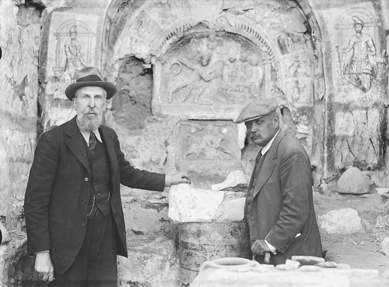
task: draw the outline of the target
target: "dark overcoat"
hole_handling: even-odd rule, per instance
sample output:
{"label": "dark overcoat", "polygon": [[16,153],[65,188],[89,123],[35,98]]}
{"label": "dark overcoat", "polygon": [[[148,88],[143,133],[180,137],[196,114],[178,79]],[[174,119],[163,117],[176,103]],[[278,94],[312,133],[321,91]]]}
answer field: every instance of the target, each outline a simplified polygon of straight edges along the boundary
{"label": "dark overcoat", "polygon": [[[79,251],[85,236],[87,220],[87,210],[91,189],[91,172],[89,167],[85,141],[76,123],[76,118],[45,133],[41,137],[37,145],[26,191],[24,204],[27,232],[27,247],[30,254],[49,249],[55,272],[61,274],[69,268]],[[135,169],[125,158],[120,148],[118,138],[114,130],[102,125],[99,130],[107,150],[109,160],[111,181],[111,208],[117,231],[117,255],[127,256],[125,225],[120,193],[120,184],[135,188],[161,191],[164,189],[165,175]]]}
{"label": "dark overcoat", "polygon": [[[314,210],[312,188],[312,178],[310,160],[304,148],[297,139],[280,131],[274,140],[264,159],[262,167],[257,174],[254,169],[249,189],[253,187],[253,199],[250,205],[246,199],[245,211],[246,221],[249,231],[251,244],[258,239],[265,239],[276,248],[277,254],[271,256],[271,264],[278,264],[283,263],[294,255],[322,256],[322,246]],[[259,261],[263,260],[263,256],[258,256]],[[302,234],[296,237],[298,233]]]}

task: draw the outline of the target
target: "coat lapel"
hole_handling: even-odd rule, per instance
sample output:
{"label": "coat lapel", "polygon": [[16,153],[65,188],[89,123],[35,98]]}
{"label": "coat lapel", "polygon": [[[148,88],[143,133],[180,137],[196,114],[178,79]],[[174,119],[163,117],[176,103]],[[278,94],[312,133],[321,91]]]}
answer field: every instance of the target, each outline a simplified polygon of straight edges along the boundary
{"label": "coat lapel", "polygon": [[285,132],[284,132],[280,130],[267,153],[261,169],[259,172],[258,180],[254,187],[254,192],[253,197],[255,197],[260,191],[264,185],[268,180],[273,172],[274,169],[276,165],[277,151],[278,146],[281,140],[285,135]]}
{"label": "coat lapel", "polygon": [[103,142],[104,142],[108,153],[109,162],[110,162],[111,175],[113,176],[116,172],[117,167],[118,165],[118,161],[116,153],[114,148],[114,144],[109,136],[107,129],[105,126],[101,126],[100,129],[101,134]]}
{"label": "coat lapel", "polygon": [[66,142],[72,152],[75,156],[86,169],[89,170],[88,160],[87,153],[85,149],[85,141],[77,125],[76,118],[75,116],[72,120],[70,120],[68,128],[67,133],[70,137]]}

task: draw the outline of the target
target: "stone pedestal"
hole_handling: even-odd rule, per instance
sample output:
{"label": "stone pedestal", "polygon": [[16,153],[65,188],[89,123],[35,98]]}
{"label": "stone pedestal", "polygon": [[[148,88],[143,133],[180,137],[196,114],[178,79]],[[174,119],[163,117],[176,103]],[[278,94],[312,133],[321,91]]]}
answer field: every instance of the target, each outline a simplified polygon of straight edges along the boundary
{"label": "stone pedestal", "polygon": [[188,286],[197,275],[201,264],[206,261],[226,257],[240,257],[249,258],[250,252],[248,234],[246,234],[243,219],[245,196],[245,192],[217,191],[199,189],[187,184],[180,185],[171,187],[169,193],[169,216],[175,223],[179,224],[179,244],[180,278],[181,286]]}

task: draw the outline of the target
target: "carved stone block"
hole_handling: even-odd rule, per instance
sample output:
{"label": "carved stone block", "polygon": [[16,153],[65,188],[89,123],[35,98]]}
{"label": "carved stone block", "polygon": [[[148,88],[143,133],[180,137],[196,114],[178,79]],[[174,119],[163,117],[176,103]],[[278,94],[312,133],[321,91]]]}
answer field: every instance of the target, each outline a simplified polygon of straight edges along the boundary
{"label": "carved stone block", "polygon": [[154,83],[153,110],[160,113],[195,118],[235,119],[241,110],[247,103],[264,96],[264,88],[267,83],[263,81],[265,66],[262,50],[244,37],[224,32],[217,33],[201,32],[194,33],[182,38],[164,57],[163,61],[155,63],[154,76]]}
{"label": "carved stone block", "polygon": [[191,120],[187,121],[181,121],[177,124],[176,131],[176,165],[182,170],[198,172],[222,170],[223,175],[227,169],[230,171],[240,166],[240,151],[237,140],[237,129],[236,124],[231,121],[210,121]]}

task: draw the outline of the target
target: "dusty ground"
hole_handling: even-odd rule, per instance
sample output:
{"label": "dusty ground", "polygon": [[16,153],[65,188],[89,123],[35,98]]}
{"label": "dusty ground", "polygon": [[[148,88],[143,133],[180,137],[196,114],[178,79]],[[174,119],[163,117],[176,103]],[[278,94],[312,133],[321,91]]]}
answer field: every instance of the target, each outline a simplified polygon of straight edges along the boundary
{"label": "dusty ground", "polygon": [[[378,269],[381,274],[385,271],[389,272],[389,254],[386,255],[381,249],[381,243],[384,237],[389,237],[389,222],[382,221],[383,218],[389,221],[389,201],[381,196],[375,193],[360,196],[352,195],[341,195],[333,192],[329,195],[325,195],[315,192],[314,197],[315,206],[317,215],[321,215],[325,214],[331,210],[345,208],[352,208],[358,211],[359,216],[361,217],[365,232],[348,235],[332,234],[322,234],[323,249],[327,250],[327,259],[339,263],[347,263],[353,268]],[[378,217],[382,218],[377,223]]]}

